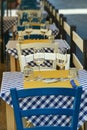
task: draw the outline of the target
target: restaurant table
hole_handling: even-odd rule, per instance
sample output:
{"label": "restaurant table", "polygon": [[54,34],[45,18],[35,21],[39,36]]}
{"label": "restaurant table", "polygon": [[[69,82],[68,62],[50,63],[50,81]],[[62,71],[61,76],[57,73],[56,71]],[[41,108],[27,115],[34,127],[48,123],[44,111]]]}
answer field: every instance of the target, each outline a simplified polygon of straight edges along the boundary
{"label": "restaurant table", "polygon": [[[3,17],[3,31],[4,33],[10,29],[15,25],[17,25],[17,17]],[[1,31],[1,26],[0,29]],[[0,22],[1,22],[1,21],[0,20]]]}
{"label": "restaurant table", "polygon": [[[18,69],[19,71],[19,66],[18,68],[19,65],[18,60],[18,56],[17,52],[16,45],[18,42],[18,40],[9,40],[6,46],[6,51],[9,55],[10,53],[10,67],[11,71],[16,71]],[[58,47],[61,48],[63,47],[67,49],[68,52],[70,49],[70,47],[66,41],[62,39],[56,39],[53,44],[56,43],[54,44],[58,44]],[[30,53],[30,49],[29,52],[25,50],[24,52],[23,50],[23,54],[25,55],[29,53]],[[41,40],[32,40],[30,41],[40,42]],[[47,40],[43,40],[45,42],[47,42]],[[49,42],[49,44],[50,44],[50,43]]]}
{"label": "restaurant table", "polygon": [[[13,113],[12,104],[10,93],[10,89],[16,87],[18,89],[23,89],[24,87],[24,78],[23,73],[19,72],[4,72],[3,75],[1,87],[1,98],[5,101],[6,105],[6,116],[7,126],[7,130],[15,130],[15,122]],[[34,97],[33,100],[29,98],[19,102],[21,102],[21,104],[20,105],[22,109],[32,108],[39,107],[49,106],[53,107],[59,105],[61,108],[61,106],[68,107],[72,106],[72,102],[73,100],[68,97],[57,97],[53,96],[51,97],[44,97],[40,98],[38,97]],[[83,125],[83,123],[87,121],[87,71],[85,70],[79,70],[78,73],[79,77],[77,79],[79,83],[82,87],[83,91],[81,98],[80,110],[79,117],[78,128]],[[50,120],[49,122],[49,117],[47,117],[45,121],[43,117],[41,117],[38,119],[32,117],[28,119],[30,120],[29,121],[33,123],[34,125],[38,125],[43,121],[42,125],[51,124]],[[60,124],[64,125],[68,125],[69,121],[69,119],[65,117],[61,118],[60,116],[57,120],[57,118],[53,118],[52,120],[53,124],[57,124],[56,125]],[[65,81],[63,85],[66,86]],[[47,100],[47,101],[45,104],[44,101]],[[50,84],[51,83],[48,83],[48,87]],[[55,87],[55,82],[53,86]],[[33,86],[30,85],[32,89]],[[56,86],[58,86],[57,83]],[[68,83],[69,85],[69,80]]]}
{"label": "restaurant table", "polygon": [[57,37],[59,33],[59,29],[56,27],[55,23],[53,23],[49,25],[49,29],[52,30],[52,34],[56,37],[55,38]]}

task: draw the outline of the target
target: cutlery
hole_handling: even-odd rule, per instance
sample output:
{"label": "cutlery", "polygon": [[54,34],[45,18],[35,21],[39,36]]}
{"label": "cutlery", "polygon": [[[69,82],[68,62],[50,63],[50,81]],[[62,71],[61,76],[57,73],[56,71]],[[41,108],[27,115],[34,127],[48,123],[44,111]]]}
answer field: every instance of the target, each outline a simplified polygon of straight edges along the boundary
{"label": "cutlery", "polygon": [[[41,81],[48,83],[52,83],[59,82],[61,81],[61,78],[45,78]],[[63,78],[63,81],[69,80],[69,78]]]}

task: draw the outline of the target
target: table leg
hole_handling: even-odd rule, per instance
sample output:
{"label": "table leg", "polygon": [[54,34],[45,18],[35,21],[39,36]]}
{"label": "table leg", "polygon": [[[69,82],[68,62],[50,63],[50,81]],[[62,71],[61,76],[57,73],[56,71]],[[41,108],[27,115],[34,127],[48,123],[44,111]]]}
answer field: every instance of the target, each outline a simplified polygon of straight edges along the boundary
{"label": "table leg", "polygon": [[85,122],[84,125],[84,130],[87,130],[87,122]]}
{"label": "table leg", "polygon": [[84,128],[84,123],[83,126],[80,127],[79,130],[87,130],[85,129]]}
{"label": "table leg", "polygon": [[16,71],[16,62],[14,57],[10,55],[10,70],[12,71]]}
{"label": "table leg", "polygon": [[13,108],[11,108],[11,106],[6,103],[6,116],[7,126],[7,130],[16,130],[16,126],[14,116]]}
{"label": "table leg", "polygon": [[20,60],[16,59],[16,70],[19,71],[20,71],[20,68],[19,61]]}
{"label": "table leg", "polygon": [[18,59],[15,59],[13,55],[12,57],[10,54],[10,69],[12,72],[16,71],[20,71],[20,68]]}

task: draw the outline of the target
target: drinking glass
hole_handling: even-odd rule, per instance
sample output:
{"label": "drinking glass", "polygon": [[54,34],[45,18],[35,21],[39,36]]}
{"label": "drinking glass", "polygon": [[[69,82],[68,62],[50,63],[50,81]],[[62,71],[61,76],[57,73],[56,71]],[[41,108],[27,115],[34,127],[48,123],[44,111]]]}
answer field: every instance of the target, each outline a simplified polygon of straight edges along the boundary
{"label": "drinking glass", "polygon": [[38,78],[39,80],[42,79],[40,73],[40,67],[42,63],[43,65],[44,59],[44,49],[42,48],[38,48],[40,49],[35,48],[34,51],[34,60],[35,62],[38,66],[39,74]]}
{"label": "drinking glass", "polygon": [[28,35],[28,39],[30,35],[32,31],[32,30],[31,26],[27,25],[29,26],[26,26],[26,30],[25,30]]}
{"label": "drinking glass", "polygon": [[18,34],[18,40],[20,40],[20,41],[24,39],[23,35],[23,31],[19,31]]}
{"label": "drinking glass", "polygon": [[29,24],[31,25],[32,20],[33,18],[31,14],[28,19],[29,19]]}
{"label": "drinking glass", "polygon": [[47,28],[46,30],[45,26],[41,25],[40,30],[44,37],[45,40],[45,33],[47,32]]}
{"label": "drinking glass", "polygon": [[43,17],[38,17],[39,24],[40,22],[41,24],[42,18]]}
{"label": "drinking glass", "polygon": [[[65,66],[68,60],[67,53],[67,48],[66,51],[63,47],[60,51],[59,49],[59,52],[57,56],[57,67],[61,68],[59,69],[61,70],[65,69]],[[61,72],[61,81],[62,79],[62,70]]]}
{"label": "drinking glass", "polygon": [[73,67],[69,69],[69,73],[68,77],[70,80],[75,79],[78,77],[79,79],[78,70],[77,68],[73,68]]}
{"label": "drinking glass", "polygon": [[28,65],[27,64],[24,68],[23,72],[25,80],[28,81],[34,80],[33,79],[33,69]]}
{"label": "drinking glass", "polygon": [[46,29],[49,30],[49,25],[50,27],[49,22],[50,21],[46,21],[45,26],[46,24]]}
{"label": "drinking glass", "polygon": [[28,29],[29,29],[29,25],[27,23],[25,26],[25,30]]}
{"label": "drinking glass", "polygon": [[50,35],[49,38],[50,43],[54,43],[54,35]]}

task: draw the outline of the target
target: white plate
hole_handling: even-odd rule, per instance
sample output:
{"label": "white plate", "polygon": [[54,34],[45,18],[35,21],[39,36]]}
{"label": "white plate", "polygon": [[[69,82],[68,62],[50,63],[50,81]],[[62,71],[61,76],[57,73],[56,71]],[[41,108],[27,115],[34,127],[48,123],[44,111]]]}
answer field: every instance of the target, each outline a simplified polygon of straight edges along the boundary
{"label": "white plate", "polygon": [[60,81],[60,77],[59,79],[57,78],[46,78],[48,79],[43,79],[43,82],[47,83],[51,83]]}

